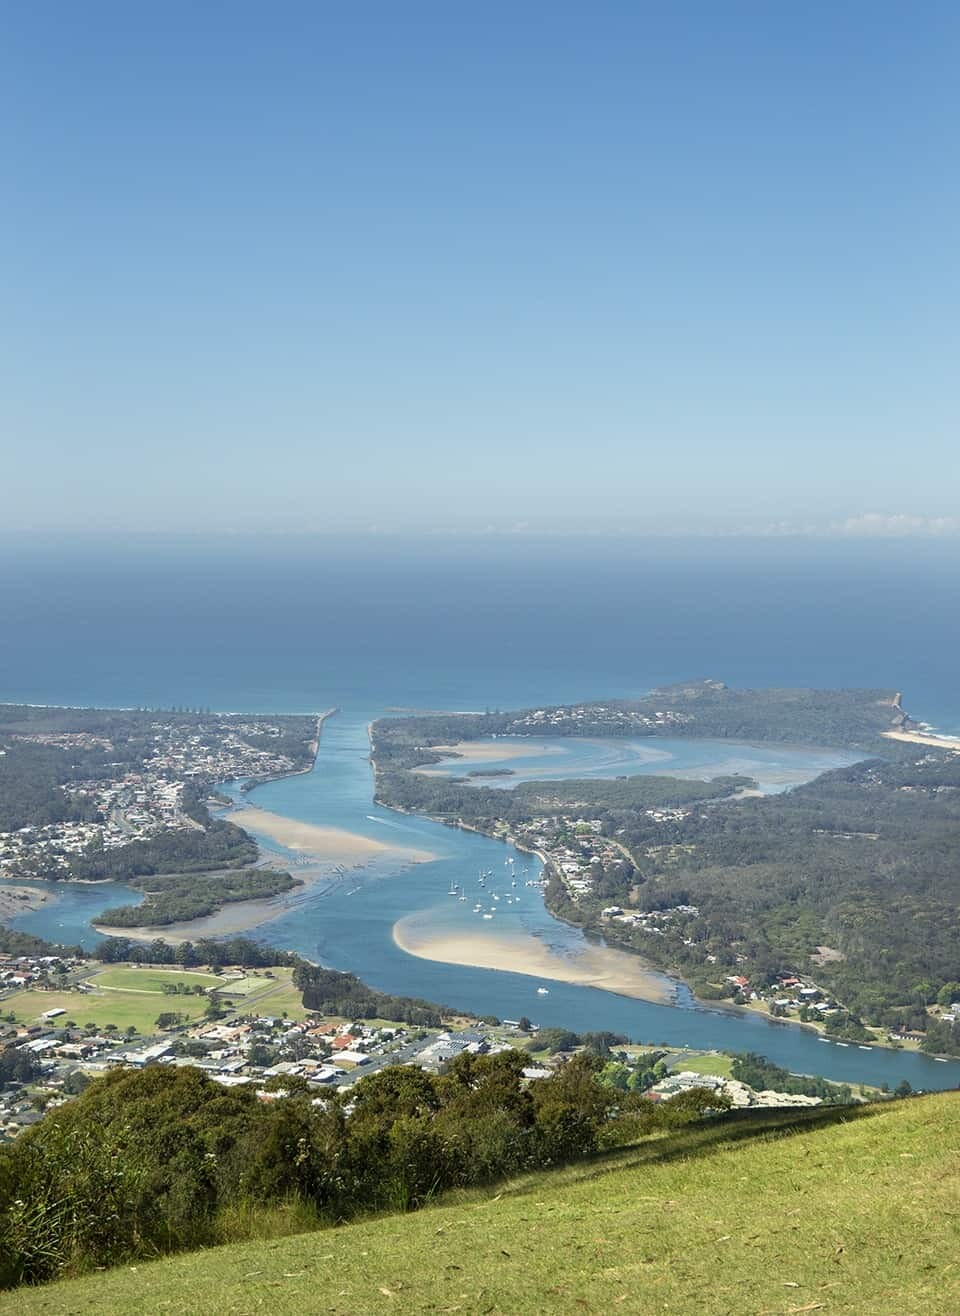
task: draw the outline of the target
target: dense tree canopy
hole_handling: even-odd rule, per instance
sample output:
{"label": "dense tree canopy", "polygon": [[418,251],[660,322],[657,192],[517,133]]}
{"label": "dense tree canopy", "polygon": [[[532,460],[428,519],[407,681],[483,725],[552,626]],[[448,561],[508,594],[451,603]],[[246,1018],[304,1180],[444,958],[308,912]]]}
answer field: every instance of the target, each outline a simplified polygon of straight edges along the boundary
{"label": "dense tree canopy", "polygon": [[591,1153],[604,1137],[619,1139],[618,1121],[630,1114],[630,1135],[699,1116],[705,1103],[680,1105],[667,1113],[597,1081],[600,1059],[578,1055],[553,1077],[528,1083],[523,1077],[524,1056],[511,1050],[494,1056],[460,1055],[441,1078],[401,1066],[363,1077],[347,1094],[329,1093],[319,1100],[297,1080],[281,1080],[271,1102],[260,1101],[250,1087],[224,1088],[195,1069],[159,1066],[114,1072],[88,1086],[76,1100],[51,1112],[0,1155],[0,1283],[8,1285],[218,1241],[225,1213],[296,1201],[318,1221],[340,1221],[363,1210],[414,1208],[445,1187],[476,1184],[523,1169],[547,1166]]}

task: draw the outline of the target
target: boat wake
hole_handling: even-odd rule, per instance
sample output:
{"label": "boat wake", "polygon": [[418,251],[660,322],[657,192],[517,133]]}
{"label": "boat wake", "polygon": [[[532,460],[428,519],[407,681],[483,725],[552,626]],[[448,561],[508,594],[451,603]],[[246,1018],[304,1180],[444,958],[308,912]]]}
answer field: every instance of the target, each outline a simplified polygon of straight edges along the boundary
{"label": "boat wake", "polygon": [[365,815],[366,819],[375,823],[400,830],[411,831],[412,829],[404,824],[371,815]]}

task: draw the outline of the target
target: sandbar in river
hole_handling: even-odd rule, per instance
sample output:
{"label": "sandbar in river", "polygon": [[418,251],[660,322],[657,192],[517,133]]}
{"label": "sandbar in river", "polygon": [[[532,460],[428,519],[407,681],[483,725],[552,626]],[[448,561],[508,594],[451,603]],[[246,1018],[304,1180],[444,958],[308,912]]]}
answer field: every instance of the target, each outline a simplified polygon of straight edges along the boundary
{"label": "sandbar in river", "polygon": [[418,958],[466,966],[512,972],[537,978],[593,987],[620,995],[658,1003],[670,1003],[675,992],[671,981],[647,966],[639,957],[619,949],[585,943],[569,956],[558,953],[534,937],[520,938],[483,933],[433,932],[423,923],[424,914],[414,914],[398,920],[393,927],[393,940],[400,949]]}
{"label": "sandbar in river", "polygon": [[267,811],[252,805],[225,813],[225,820],[277,842],[289,850],[309,855],[317,860],[354,865],[392,852],[407,862],[426,862],[436,857],[429,852],[394,845],[335,827],[308,823]]}

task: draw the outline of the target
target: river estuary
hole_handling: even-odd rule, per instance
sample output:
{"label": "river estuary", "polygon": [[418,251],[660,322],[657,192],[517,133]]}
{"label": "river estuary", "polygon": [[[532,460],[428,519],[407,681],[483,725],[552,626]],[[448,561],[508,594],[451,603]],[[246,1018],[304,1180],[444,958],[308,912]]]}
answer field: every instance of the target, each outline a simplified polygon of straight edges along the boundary
{"label": "river estuary", "polygon": [[[367,725],[382,709],[354,709],[327,720],[313,772],[264,785],[248,796],[234,795],[276,815],[361,836],[386,847],[362,859],[334,864],[286,848],[261,832],[263,846],[310,881],[291,896],[270,902],[248,934],[341,970],[350,970],[381,990],[421,997],[504,1019],[525,1015],[542,1025],[562,1025],[578,1031],[608,1029],[645,1042],[759,1052],[795,1072],[818,1073],[833,1079],[894,1086],[905,1077],[916,1089],[960,1086],[960,1061],[941,1062],[918,1054],[821,1041],[814,1033],[749,1013],[700,1005],[682,985],[655,975],[664,1000],[648,1001],[546,976],[441,962],[405,952],[397,942],[413,939],[428,945],[470,944],[485,962],[575,963],[599,947],[546,912],[539,887],[540,861],[502,842],[374,806]],[[733,772],[750,773],[764,790],[780,790],[852,759],[834,751],[660,739],[650,741],[566,741],[517,760],[502,760],[516,775],[495,780],[506,787],[524,779],[655,772],[700,778]],[[99,939],[89,922],[101,909],[132,901],[129,889],[111,885],[59,887],[56,898],[14,920],[16,926],[51,939],[90,946]],[[193,935],[231,929],[220,915],[193,927]],[[407,851],[429,856],[412,862]]]}

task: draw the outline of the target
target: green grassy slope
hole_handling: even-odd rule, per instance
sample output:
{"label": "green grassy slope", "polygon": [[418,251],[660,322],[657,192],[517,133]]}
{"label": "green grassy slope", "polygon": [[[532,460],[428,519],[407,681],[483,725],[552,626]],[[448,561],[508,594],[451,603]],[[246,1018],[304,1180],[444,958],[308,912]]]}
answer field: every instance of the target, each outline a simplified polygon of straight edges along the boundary
{"label": "green grassy slope", "polygon": [[194,1316],[258,1313],[492,1313],[508,1316],[542,1312],[677,1313],[701,1316],[783,1316],[811,1312],[880,1316],[947,1316],[960,1311],[960,1094],[945,1094],[852,1112],[772,1112],[683,1130],[565,1170],[520,1179],[482,1194],[460,1195],[416,1214],[384,1217],[316,1233],[233,1245],[2,1296],[0,1314],[174,1312]]}

